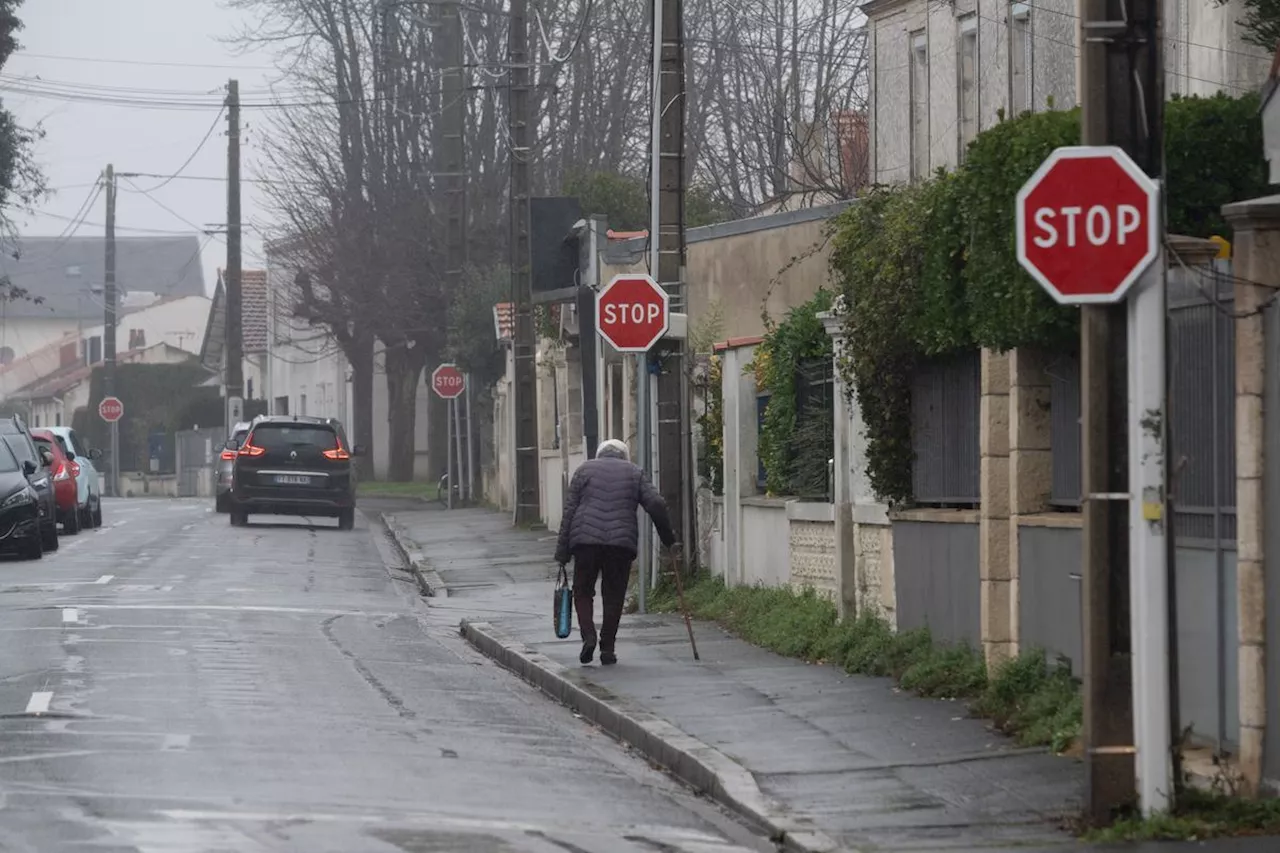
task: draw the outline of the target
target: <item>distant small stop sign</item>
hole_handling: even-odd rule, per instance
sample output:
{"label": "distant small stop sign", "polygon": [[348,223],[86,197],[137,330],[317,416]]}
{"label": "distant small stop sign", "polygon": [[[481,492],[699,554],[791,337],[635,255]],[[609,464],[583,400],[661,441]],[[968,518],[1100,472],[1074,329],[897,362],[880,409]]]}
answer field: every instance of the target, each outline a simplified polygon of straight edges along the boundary
{"label": "distant small stop sign", "polygon": [[667,333],[669,326],[669,296],[648,274],[619,274],[599,292],[596,304],[596,322],[598,333],[619,352],[646,352]]}
{"label": "distant small stop sign", "polygon": [[457,366],[452,364],[442,364],[433,371],[431,378],[431,385],[434,392],[440,397],[446,399],[452,399],[461,395],[465,389],[465,376]]}
{"label": "distant small stop sign", "polygon": [[1159,187],[1119,148],[1107,146],[1078,146],[1055,149],[1019,193],[1016,200],[1017,255],[1021,265],[1061,304],[1116,303],[1123,299],[1128,289],[1159,255]]}

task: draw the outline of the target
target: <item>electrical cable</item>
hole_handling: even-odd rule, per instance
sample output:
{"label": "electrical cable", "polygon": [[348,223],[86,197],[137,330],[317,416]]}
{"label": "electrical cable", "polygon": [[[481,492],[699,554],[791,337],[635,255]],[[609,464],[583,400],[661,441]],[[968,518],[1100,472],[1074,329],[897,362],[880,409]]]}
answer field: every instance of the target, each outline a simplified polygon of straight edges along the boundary
{"label": "electrical cable", "polygon": [[194,160],[213,136],[219,125],[225,112],[225,107],[219,111],[209,129],[197,146],[177,171],[164,179],[160,184],[145,190],[138,188],[131,179],[129,182],[137,191],[147,194],[157,191],[179,177]]}

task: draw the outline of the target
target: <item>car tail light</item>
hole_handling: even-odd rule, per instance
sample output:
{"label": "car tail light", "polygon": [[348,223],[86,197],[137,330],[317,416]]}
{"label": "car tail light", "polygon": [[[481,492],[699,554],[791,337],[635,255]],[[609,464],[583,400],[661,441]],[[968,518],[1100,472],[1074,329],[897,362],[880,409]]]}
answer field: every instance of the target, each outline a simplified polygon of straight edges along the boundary
{"label": "car tail light", "polygon": [[225,449],[220,453],[220,459],[223,461],[230,461],[235,459],[237,455],[237,451]]}
{"label": "car tail light", "polygon": [[350,459],[350,455],[347,450],[342,447],[340,441],[338,446],[333,449],[323,451],[323,455],[327,458],[333,460],[345,460]]}
{"label": "car tail light", "polygon": [[64,461],[58,462],[55,470],[53,479],[56,481],[62,481],[66,480],[73,475],[66,462]]}
{"label": "car tail light", "polygon": [[78,478],[81,473],[81,469],[78,463],[74,461],[68,462],[72,477]]}
{"label": "car tail light", "polygon": [[244,456],[257,457],[265,454],[265,448],[254,445],[251,442],[247,441],[238,451],[238,456]]}

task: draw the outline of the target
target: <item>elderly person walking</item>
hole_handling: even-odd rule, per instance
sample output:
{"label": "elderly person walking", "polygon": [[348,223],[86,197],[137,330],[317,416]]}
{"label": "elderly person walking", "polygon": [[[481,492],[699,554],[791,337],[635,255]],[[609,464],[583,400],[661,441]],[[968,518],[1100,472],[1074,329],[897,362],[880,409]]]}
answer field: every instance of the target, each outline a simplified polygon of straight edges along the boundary
{"label": "elderly person walking", "polygon": [[637,556],[639,535],[637,506],[643,506],[653,522],[664,545],[670,547],[676,542],[665,503],[641,468],[629,461],[628,445],[614,438],[601,442],[595,458],[580,465],[571,481],[559,530],[556,561],[562,566],[574,560],[573,592],[583,645],[579,660],[585,665],[592,661],[598,641],[593,616],[593,601],[597,577],[601,579],[603,610],[599,639],[601,664],[616,664],[615,640],[624,605],[633,561]]}

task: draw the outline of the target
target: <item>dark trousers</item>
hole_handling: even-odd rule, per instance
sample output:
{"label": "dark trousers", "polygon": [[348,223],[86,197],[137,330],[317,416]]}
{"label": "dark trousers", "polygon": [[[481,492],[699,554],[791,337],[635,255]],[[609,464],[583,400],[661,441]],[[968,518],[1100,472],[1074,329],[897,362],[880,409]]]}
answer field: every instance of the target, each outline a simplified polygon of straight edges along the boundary
{"label": "dark trousers", "polygon": [[574,598],[581,636],[584,641],[595,639],[596,635],[593,612],[593,602],[597,578],[601,579],[602,607],[602,621],[599,637],[600,649],[612,652],[625,602],[630,573],[632,558],[626,550],[615,546],[593,545],[582,545],[574,550],[574,575],[573,582]]}

